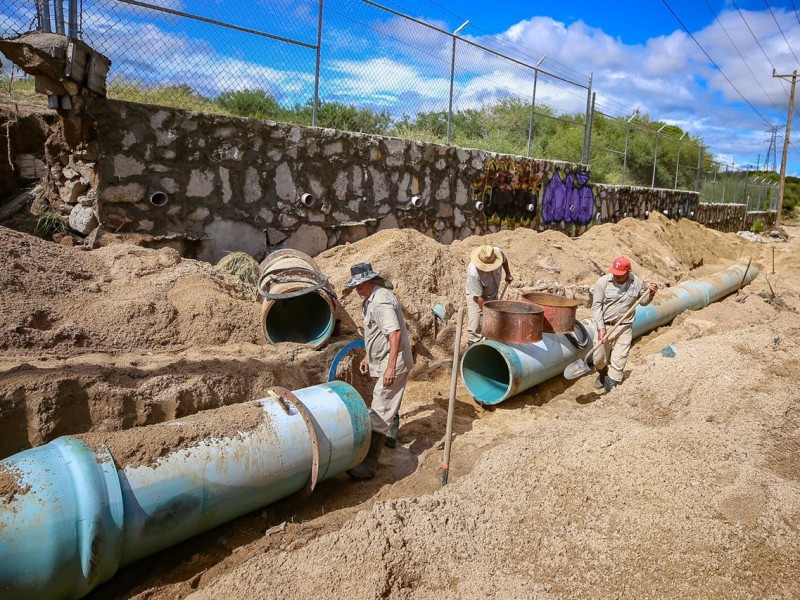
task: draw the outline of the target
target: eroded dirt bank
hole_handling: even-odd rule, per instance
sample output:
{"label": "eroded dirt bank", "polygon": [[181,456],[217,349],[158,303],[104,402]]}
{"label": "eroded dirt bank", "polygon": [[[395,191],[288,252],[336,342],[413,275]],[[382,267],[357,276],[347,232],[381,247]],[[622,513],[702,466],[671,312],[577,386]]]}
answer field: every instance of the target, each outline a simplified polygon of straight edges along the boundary
{"label": "eroded dirt bank", "polygon": [[[650,220],[598,226],[576,241],[554,232],[507,231],[442,246],[414,231],[389,231],[324,253],[316,259],[340,291],[351,263],[368,259],[393,280],[411,326],[418,361],[401,413],[400,447],[383,452],[378,479],[363,484],[343,477],[327,482],[308,500],[289,498],[123,569],[90,598],[276,597],[418,598],[555,597],[797,596],[800,543],[800,353],[798,349],[800,290],[800,240],[794,228],[789,243],[756,244],[685,221],[674,223],[656,215]],[[272,383],[293,389],[322,381],[333,353],[354,336],[338,336],[320,353],[297,346],[265,347],[259,329],[258,306],[247,300],[235,281],[213,267],[171,253],[119,245],[84,253],[0,228],[0,258],[4,259],[0,360],[0,448],[3,456],[67,433],[105,432],[159,422],[208,408],[260,398]],[[753,257],[762,273],[738,295],[678,319],[635,343],[625,384],[605,398],[595,393],[590,376],[573,382],[556,379],[485,412],[459,387],[450,486],[439,490],[441,447],[446,412],[453,324],[435,329],[431,306],[459,303],[468,251],[482,241],[500,244],[508,253],[516,279],[507,297],[538,288],[562,292],[588,302],[589,287],[617,254],[629,254],[639,275],[668,285]],[[344,308],[359,322],[357,297],[343,297]],[[678,350],[673,359],[658,352],[670,343]],[[774,247],[776,275],[770,275]]]}

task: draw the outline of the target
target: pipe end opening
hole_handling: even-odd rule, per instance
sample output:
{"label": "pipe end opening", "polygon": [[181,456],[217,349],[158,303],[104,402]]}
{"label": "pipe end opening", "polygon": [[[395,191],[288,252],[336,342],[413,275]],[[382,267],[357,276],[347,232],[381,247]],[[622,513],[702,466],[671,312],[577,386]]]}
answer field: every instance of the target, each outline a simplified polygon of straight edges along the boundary
{"label": "pipe end opening", "polygon": [[167,204],[169,199],[167,194],[162,191],[158,191],[151,194],[149,199],[150,203],[155,206],[161,207]]}
{"label": "pipe end opening", "polygon": [[461,367],[463,381],[471,395],[479,402],[483,404],[495,404],[500,402],[510,394],[511,373],[509,364],[503,354],[494,347],[484,344],[476,344],[469,348],[464,354]]}
{"label": "pipe end opening", "polygon": [[273,301],[263,318],[263,325],[266,338],[271,343],[292,342],[306,344],[316,347],[324,343],[330,336],[334,327],[334,315],[332,307],[324,298],[315,293],[309,293],[293,298]]}

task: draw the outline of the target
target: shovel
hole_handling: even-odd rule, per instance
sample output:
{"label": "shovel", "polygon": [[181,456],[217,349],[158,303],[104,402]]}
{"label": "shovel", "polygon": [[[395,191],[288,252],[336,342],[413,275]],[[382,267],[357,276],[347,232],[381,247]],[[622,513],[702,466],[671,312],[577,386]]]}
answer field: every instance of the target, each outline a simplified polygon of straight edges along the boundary
{"label": "shovel", "polygon": [[[566,366],[563,374],[566,379],[573,380],[591,372],[594,369],[588,365],[584,359],[580,359]],[[650,293],[649,288],[639,297],[635,304],[628,309],[625,313],[607,332],[606,339],[608,339],[614,331],[618,328],[620,324],[633,314],[635,310]],[[589,351],[586,356],[591,357],[596,349],[602,345],[604,341],[598,340]]]}

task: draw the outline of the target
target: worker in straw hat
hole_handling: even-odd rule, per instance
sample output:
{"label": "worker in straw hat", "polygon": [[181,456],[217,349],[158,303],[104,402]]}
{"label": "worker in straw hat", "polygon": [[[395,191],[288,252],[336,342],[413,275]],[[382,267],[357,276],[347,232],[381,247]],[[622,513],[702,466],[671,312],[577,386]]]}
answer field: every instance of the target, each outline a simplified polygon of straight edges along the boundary
{"label": "worker in straw hat", "polygon": [[474,249],[471,254],[471,259],[467,269],[467,275],[465,289],[467,300],[467,318],[468,340],[470,344],[482,341],[481,326],[483,305],[487,301],[497,299],[503,272],[505,272],[505,280],[508,284],[513,280],[507,258],[500,248],[492,245],[483,245]]}
{"label": "worker in straw hat", "polygon": [[359,365],[359,372],[378,378],[373,394],[370,412],[372,435],[367,457],[362,463],[346,472],[356,479],[368,479],[374,477],[382,448],[399,410],[413,360],[409,336],[400,304],[394,294],[388,288],[392,285],[371,267],[371,263],[359,263],[351,266],[351,278],[345,287],[355,289],[362,301],[366,355]]}
{"label": "worker in straw hat", "polygon": [[646,284],[637,276],[631,272],[631,262],[628,257],[620,256],[614,260],[608,274],[601,276],[595,284],[593,292],[592,316],[598,331],[598,340],[603,341],[590,358],[598,372],[595,382],[595,389],[604,389],[606,394],[622,382],[624,369],[626,365],[631,346],[634,315],[626,319],[609,337],[606,332],[633,306],[646,290],[650,293],[640,304],[645,305],[650,303],[658,289],[658,284],[653,282]]}

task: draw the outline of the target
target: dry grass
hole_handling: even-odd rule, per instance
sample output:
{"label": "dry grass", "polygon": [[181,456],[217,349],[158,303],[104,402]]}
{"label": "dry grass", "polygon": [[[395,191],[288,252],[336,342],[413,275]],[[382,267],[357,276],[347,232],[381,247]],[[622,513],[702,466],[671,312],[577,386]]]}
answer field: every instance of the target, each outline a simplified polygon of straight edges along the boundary
{"label": "dry grass", "polygon": [[249,255],[243,252],[233,252],[228,254],[219,261],[217,265],[238,278],[252,295],[253,300],[258,300],[258,290],[259,268],[258,262]]}

